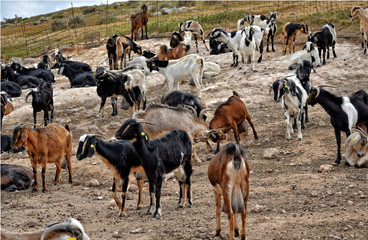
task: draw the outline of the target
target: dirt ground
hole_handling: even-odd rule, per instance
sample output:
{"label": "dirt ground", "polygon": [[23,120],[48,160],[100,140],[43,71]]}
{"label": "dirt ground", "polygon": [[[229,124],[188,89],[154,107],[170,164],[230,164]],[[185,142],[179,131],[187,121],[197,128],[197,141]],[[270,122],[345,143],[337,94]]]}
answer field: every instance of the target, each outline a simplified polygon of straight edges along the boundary
{"label": "dirt ground", "polygon": [[[205,60],[218,63],[222,69],[220,75],[203,81],[202,100],[210,110],[232,95],[233,89],[238,92],[247,106],[260,139],[255,141],[252,133],[240,135],[241,143],[245,148],[250,170],[250,197],[248,202],[247,227],[247,239],[368,239],[368,170],[341,165],[334,166],[332,171],[327,173],[317,172],[321,164],[332,164],[336,157],[336,145],[333,129],[329,122],[329,117],[319,104],[310,108],[310,121],[303,133],[303,141],[298,141],[295,133],[289,142],[285,138],[285,126],[282,107],[273,101],[273,95],[269,93],[270,86],[277,77],[287,74],[290,55],[281,56],[281,45],[275,46],[277,52],[264,53],[263,61],[256,65],[257,72],[245,74],[237,68],[230,67],[232,54],[210,55],[199,42],[200,54]],[[148,188],[143,189],[144,208],[136,211],[137,192],[131,193],[132,199],[127,202],[127,216],[119,219],[117,207],[111,203],[112,177],[106,165],[96,157],[79,161],[75,157],[79,136],[88,133],[101,133],[107,138],[112,137],[117,129],[132,112],[119,109],[118,117],[110,117],[112,109],[108,101],[105,118],[96,117],[100,101],[95,87],[70,89],[68,79],[54,72],[57,79],[54,86],[55,122],[63,124],[70,122],[73,134],[73,152],[72,163],[74,179],[79,181],[80,185],[68,185],[67,171],[63,169],[61,182],[55,187],[52,183],[56,167],[49,163],[46,176],[49,191],[45,193],[28,190],[1,194],[1,227],[11,231],[21,232],[37,230],[48,223],[73,217],[80,220],[91,239],[111,239],[118,237],[125,239],[220,239],[214,236],[216,222],[213,189],[208,180],[207,169],[213,152],[207,153],[205,144],[199,143],[199,155],[203,162],[200,166],[194,162],[192,182],[193,208],[176,209],[179,187],[173,178],[162,185],[162,219],[154,219],[146,213],[149,201]],[[337,59],[329,59],[325,66],[317,68],[317,74],[311,73],[312,85],[329,84],[339,87],[327,89],[337,95],[348,95],[360,89],[368,90],[368,57],[364,55],[359,42],[339,39],[336,47]],[[33,122],[31,103],[25,103],[26,89],[21,97],[14,99],[15,112],[4,117],[4,134],[11,134],[17,122],[29,123]],[[95,68],[107,64],[105,45],[99,47],[67,54],[74,60],[86,62]],[[148,102],[158,99],[169,90],[161,74],[156,72],[147,78]],[[27,152],[13,154],[2,154],[2,163],[10,163],[31,167]],[[168,42],[168,38],[137,41],[145,49],[154,49],[157,43]],[[264,159],[263,154],[266,148],[275,148],[280,152],[275,159]],[[222,213],[223,235],[228,236],[227,217]],[[196,89],[183,82],[179,88],[194,93]],[[101,185],[90,188],[89,181],[96,178]],[[343,133],[342,150],[346,138]],[[207,114],[212,118],[213,110]],[[43,117],[39,114],[39,124]]]}

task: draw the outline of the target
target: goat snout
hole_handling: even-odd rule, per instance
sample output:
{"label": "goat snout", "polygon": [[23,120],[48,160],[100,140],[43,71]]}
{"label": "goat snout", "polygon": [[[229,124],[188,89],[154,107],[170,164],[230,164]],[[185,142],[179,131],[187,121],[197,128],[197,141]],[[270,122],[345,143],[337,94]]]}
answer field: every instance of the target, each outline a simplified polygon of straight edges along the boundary
{"label": "goat snout", "polygon": [[358,152],[356,153],[357,157],[361,158],[364,154],[360,152]]}

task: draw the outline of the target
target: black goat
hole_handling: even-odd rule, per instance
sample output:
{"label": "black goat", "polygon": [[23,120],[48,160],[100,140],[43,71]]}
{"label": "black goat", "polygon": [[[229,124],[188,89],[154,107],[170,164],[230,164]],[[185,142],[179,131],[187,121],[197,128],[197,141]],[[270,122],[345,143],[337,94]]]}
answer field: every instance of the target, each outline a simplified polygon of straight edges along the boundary
{"label": "black goat", "polygon": [[229,52],[232,50],[225,44],[227,43],[221,42],[211,38],[210,41],[209,46],[210,44],[210,54],[213,55],[217,55],[223,53]]}
{"label": "black goat", "polygon": [[160,200],[162,183],[164,174],[174,171],[179,183],[180,191],[178,207],[184,207],[186,195],[188,199],[188,206],[192,207],[191,196],[191,183],[190,179],[192,174],[191,156],[192,152],[192,144],[189,136],[187,132],[182,130],[175,130],[170,132],[162,138],[158,138],[150,141],[149,137],[146,132],[143,131],[142,125],[133,119],[128,119],[119,129],[115,134],[115,137],[119,139],[128,140],[136,139],[133,145],[142,162],[142,165],[149,180],[150,196],[150,205],[147,213],[152,213],[153,197],[154,195],[156,198],[156,208],[152,216],[159,218],[161,215],[161,205]]}
{"label": "black goat", "polygon": [[104,106],[108,97],[111,97],[112,106],[113,108],[113,112],[111,116],[115,116],[118,114],[117,109],[117,96],[123,96],[128,103],[130,107],[134,105],[134,103],[131,99],[128,92],[125,87],[125,83],[128,81],[128,76],[124,74],[119,74],[117,75],[111,72],[105,71],[103,67],[98,67],[96,70],[96,74],[95,76],[97,80],[97,95],[101,98],[101,102],[99,111],[104,117]]}
{"label": "black goat", "polygon": [[150,59],[157,56],[158,55],[148,50],[144,50],[142,56],[147,57],[145,58]]}
{"label": "black goat", "polygon": [[9,97],[19,97],[22,93],[20,85],[18,83],[9,81],[2,81],[1,84],[1,91],[6,92]]}
{"label": "black goat", "polygon": [[37,69],[46,69],[50,70],[51,69],[50,64],[50,59],[48,55],[43,55],[42,60],[39,64],[38,62]]}
{"label": "black goat", "polygon": [[[95,153],[109,168],[113,176],[112,196],[119,208],[119,217],[126,216],[126,194],[129,182],[129,174],[141,168],[141,162],[137,154],[135,149],[130,141],[116,141],[111,143],[102,141],[93,135],[84,135],[80,137],[76,156],[79,161],[87,157],[91,158]],[[142,196],[143,183],[142,179],[138,177],[137,181],[139,188],[139,196],[137,206],[138,210],[143,207]],[[123,180],[122,191],[122,201],[121,203],[116,195],[117,186],[120,180]]]}
{"label": "black goat", "polygon": [[106,47],[109,61],[109,65],[111,71],[112,70],[118,69],[117,62],[116,45],[116,39],[118,36],[119,35],[115,34],[107,40],[107,42]]}
{"label": "black goat", "polygon": [[349,97],[338,97],[327,91],[322,88],[322,86],[315,86],[311,88],[307,103],[313,106],[317,103],[321,105],[330,116],[330,120],[331,124],[334,128],[335,135],[337,144],[337,158],[335,161],[335,163],[339,164],[341,160],[341,131],[345,132],[347,137],[351,134],[352,128],[358,124],[368,122],[368,95],[365,91],[361,90],[355,92]]}
{"label": "black goat", "polygon": [[334,25],[331,23],[327,23],[321,30],[312,34],[308,37],[308,41],[310,41],[316,44],[318,48],[320,60],[321,58],[321,52],[323,49],[323,65],[327,64],[326,63],[325,56],[326,50],[327,48],[327,58],[328,60],[330,55],[329,52],[329,48],[331,45],[334,58],[336,58],[337,57],[335,51],[336,37],[336,33]]}
{"label": "black goat", "polygon": [[29,168],[24,167],[22,166],[10,164],[1,164],[1,190],[8,192],[11,192],[17,190],[24,190],[30,187],[32,181],[34,176],[33,171]]}
{"label": "black goat", "polygon": [[60,51],[58,51],[55,55],[55,59],[57,63],[51,68],[54,69],[59,68],[63,65],[61,64],[66,64],[70,66],[72,68],[77,71],[81,71],[88,72],[92,71],[92,68],[86,63],[74,61],[69,61],[64,57]]}
{"label": "black goat", "polygon": [[[36,90],[32,90],[28,93],[26,97],[26,102],[30,94],[31,96],[32,94],[32,104],[33,112],[34,124],[36,124],[37,120],[37,112],[44,111],[44,124],[46,127],[48,123],[53,121],[53,114],[54,110],[53,101],[53,90],[51,85],[47,82],[41,82],[41,83],[37,88]],[[51,111],[51,114],[50,119],[48,112]]]}
{"label": "black goat", "polygon": [[45,81],[52,83],[56,82],[55,81],[54,79],[54,75],[51,71],[43,69],[27,68],[23,67],[21,64],[13,62],[10,66],[11,68],[19,74],[27,75],[31,75],[36,77],[41,78]]}
{"label": "black goat", "polygon": [[97,85],[97,81],[94,77],[94,73],[92,72],[88,72],[80,71],[75,70],[67,64],[63,63],[61,67],[58,72],[58,74],[61,74],[69,78],[70,86],[71,88],[76,87],[96,86]]}
{"label": "black goat", "polygon": [[1,153],[5,152],[14,153],[22,151],[26,150],[25,149],[24,147],[20,147],[18,148],[12,149],[12,136],[6,135],[1,135]]}
{"label": "black goat", "polygon": [[[313,66],[310,61],[303,60],[301,64],[300,64],[295,72],[296,76],[300,81],[307,94],[309,94],[311,89],[310,75],[312,68],[313,70]],[[309,123],[308,110],[307,103],[304,108],[305,112],[304,116],[305,118],[305,123]],[[296,129],[296,120],[294,123],[294,129]],[[302,128],[304,129],[303,125]]]}
{"label": "black goat", "polygon": [[201,119],[206,120],[207,116],[203,114],[204,110],[203,108],[194,95],[188,92],[178,90],[174,90],[162,97],[161,102],[163,104],[167,104],[167,105],[175,107],[181,105],[187,105],[192,107],[196,110],[196,114],[198,118],[203,118]]}
{"label": "black goat", "polygon": [[34,88],[38,86],[39,85],[41,80],[37,77],[30,75],[23,75],[14,73],[13,69],[10,67],[5,67],[5,69],[4,70],[6,75],[9,80],[18,84],[19,84],[22,89],[30,88]]}
{"label": "black goat", "polygon": [[125,37],[129,42],[130,48],[126,51],[128,51],[128,56],[130,61],[131,59],[131,51],[132,51],[137,54],[140,55],[142,55],[142,50],[141,46],[137,45],[131,38],[125,36]]}

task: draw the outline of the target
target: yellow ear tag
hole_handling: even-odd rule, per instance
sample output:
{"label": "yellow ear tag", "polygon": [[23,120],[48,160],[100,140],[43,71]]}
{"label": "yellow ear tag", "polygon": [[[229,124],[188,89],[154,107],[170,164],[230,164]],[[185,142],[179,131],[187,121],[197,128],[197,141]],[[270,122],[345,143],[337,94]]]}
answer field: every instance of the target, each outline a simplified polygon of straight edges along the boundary
{"label": "yellow ear tag", "polygon": [[77,240],[77,238],[75,237],[68,237],[68,239],[66,240]]}
{"label": "yellow ear tag", "polygon": [[154,62],[152,65],[153,66],[155,66]]}
{"label": "yellow ear tag", "polygon": [[354,138],[351,140],[355,141],[358,139]]}
{"label": "yellow ear tag", "polygon": [[91,144],[90,146],[91,148],[95,148],[95,145]]}
{"label": "yellow ear tag", "polygon": [[288,86],[285,86],[285,88],[288,88]]}
{"label": "yellow ear tag", "polygon": [[221,133],[222,133],[222,130],[218,131]]}
{"label": "yellow ear tag", "polygon": [[95,71],[93,74],[94,75],[96,75]]}
{"label": "yellow ear tag", "polygon": [[302,31],[305,29],[301,28],[301,32]]}
{"label": "yellow ear tag", "polygon": [[307,99],[309,99],[309,96],[307,96]]}
{"label": "yellow ear tag", "polygon": [[141,135],[144,136],[145,136],[145,132],[141,132]]}

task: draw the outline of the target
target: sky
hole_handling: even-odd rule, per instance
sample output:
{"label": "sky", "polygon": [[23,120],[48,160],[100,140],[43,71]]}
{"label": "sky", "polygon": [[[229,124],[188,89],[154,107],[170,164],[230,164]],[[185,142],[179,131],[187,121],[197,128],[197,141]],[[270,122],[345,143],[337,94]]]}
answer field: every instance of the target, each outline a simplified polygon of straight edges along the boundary
{"label": "sky", "polygon": [[[42,0],[37,1],[25,0],[21,1],[7,0],[1,0],[1,21],[4,18],[14,18],[16,13],[18,17],[30,17],[66,9],[71,7],[71,2],[73,2],[73,7],[89,6],[96,5],[100,5],[101,3],[106,4],[106,0],[88,0],[90,1],[82,0]],[[108,0],[109,4],[116,2],[121,2],[125,0]]]}

